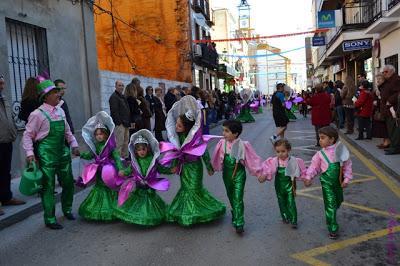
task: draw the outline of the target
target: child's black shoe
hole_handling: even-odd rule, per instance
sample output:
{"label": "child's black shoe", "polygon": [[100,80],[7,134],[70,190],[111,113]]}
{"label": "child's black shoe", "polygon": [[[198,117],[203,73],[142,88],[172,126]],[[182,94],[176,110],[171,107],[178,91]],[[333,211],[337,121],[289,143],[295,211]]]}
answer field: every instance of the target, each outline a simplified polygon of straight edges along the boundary
{"label": "child's black shoe", "polygon": [[236,233],[238,234],[242,234],[244,231],[244,230],[243,226],[239,226],[234,229],[236,229]]}
{"label": "child's black shoe", "polygon": [[329,238],[333,240],[337,239],[338,238],[338,234],[336,233],[329,233]]}

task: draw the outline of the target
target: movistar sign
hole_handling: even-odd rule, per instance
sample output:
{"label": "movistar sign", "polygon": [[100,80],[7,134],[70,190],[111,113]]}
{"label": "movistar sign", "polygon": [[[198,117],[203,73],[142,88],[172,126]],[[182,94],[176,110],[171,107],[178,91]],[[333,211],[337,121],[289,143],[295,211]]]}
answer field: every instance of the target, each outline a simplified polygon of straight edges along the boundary
{"label": "movistar sign", "polygon": [[319,11],[318,14],[318,28],[331,28],[336,27],[335,18],[335,10],[330,10],[326,11]]}
{"label": "movistar sign", "polygon": [[372,39],[363,39],[359,40],[343,41],[343,50],[344,52],[349,51],[361,50],[366,49],[371,49],[372,47]]}

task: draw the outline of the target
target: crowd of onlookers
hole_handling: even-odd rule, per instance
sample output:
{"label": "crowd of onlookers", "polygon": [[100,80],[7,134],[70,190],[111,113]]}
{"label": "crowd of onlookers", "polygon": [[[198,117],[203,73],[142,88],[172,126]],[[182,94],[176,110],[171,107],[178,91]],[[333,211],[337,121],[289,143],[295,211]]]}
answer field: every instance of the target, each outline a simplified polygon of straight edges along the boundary
{"label": "crowd of onlookers", "polygon": [[[385,65],[381,74],[380,72],[376,77],[376,86],[373,86],[366,78],[365,74],[358,74],[356,83],[351,76],[347,76],[344,82],[337,80],[336,82],[326,81],[321,84],[316,85],[311,92],[303,91],[302,95],[305,100],[301,105],[301,111],[305,116],[308,109],[306,105],[311,106],[312,125],[313,124],[317,132],[319,128],[326,126],[333,122],[341,129],[346,129],[345,134],[353,134],[356,126],[358,133],[356,140],[360,140],[376,138],[381,138],[383,142],[376,146],[384,150],[386,155],[400,154],[400,78],[395,69],[392,65]],[[317,144],[318,146],[318,135],[317,133]]]}
{"label": "crowd of onlookers", "polygon": [[133,78],[131,82],[125,86],[122,81],[115,81],[115,91],[111,96],[109,100],[110,110],[111,116],[116,126],[115,131],[118,148],[124,158],[128,156],[127,147],[129,140],[129,136],[140,129],[147,129],[154,132],[157,140],[161,141],[165,140],[162,133],[165,129],[165,122],[167,113],[172,107],[175,102],[186,95],[190,95],[197,99],[202,109],[205,118],[203,128],[203,133],[208,134],[210,124],[215,123],[222,119],[229,119],[234,113],[240,96],[234,91],[228,92],[222,92],[218,89],[212,90],[201,89],[195,86],[189,87],[182,86],[170,87],[165,91],[159,87],[154,88],[150,86],[142,89],[140,79]]}

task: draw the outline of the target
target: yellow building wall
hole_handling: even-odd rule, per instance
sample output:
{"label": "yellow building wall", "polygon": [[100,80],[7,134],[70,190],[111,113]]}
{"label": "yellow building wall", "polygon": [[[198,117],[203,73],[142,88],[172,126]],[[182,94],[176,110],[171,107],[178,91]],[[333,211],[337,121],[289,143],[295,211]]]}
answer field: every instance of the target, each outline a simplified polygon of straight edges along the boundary
{"label": "yellow building wall", "polygon": [[[149,77],[192,83],[190,51],[190,35],[189,8],[187,0],[121,0],[105,1],[97,0],[96,4],[102,8],[95,8],[95,25],[99,67],[103,70],[141,75]],[[112,16],[103,10],[111,11]],[[117,19],[118,18],[127,23],[127,25]],[[114,15],[114,24],[112,18]]]}

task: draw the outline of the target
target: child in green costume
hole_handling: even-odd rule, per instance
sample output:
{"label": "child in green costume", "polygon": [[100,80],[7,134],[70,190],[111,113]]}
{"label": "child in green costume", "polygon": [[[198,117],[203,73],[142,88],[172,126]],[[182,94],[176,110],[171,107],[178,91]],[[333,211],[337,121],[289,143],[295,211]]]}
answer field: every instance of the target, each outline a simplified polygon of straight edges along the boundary
{"label": "child in green costume", "polygon": [[289,155],[291,149],[291,145],[287,139],[280,139],[274,143],[274,148],[277,156],[268,158],[263,164],[263,174],[259,179],[260,183],[266,180],[271,181],[274,176],[275,178],[275,189],[281,216],[284,224],[291,224],[293,229],[297,229],[297,211],[295,199],[296,191],[296,178],[300,178],[302,179],[306,172],[306,168],[303,160]]}
{"label": "child in green costume", "polygon": [[336,213],[338,209],[343,201],[343,188],[345,188],[353,177],[352,170],[352,163],[350,159],[350,154],[347,148],[338,139],[338,130],[330,126],[327,126],[319,129],[319,144],[321,145],[322,149],[315,154],[312,159],[311,164],[307,170],[307,173],[304,180],[306,186],[310,186],[312,180],[315,176],[320,174],[320,179],[323,193],[326,221],[329,233],[329,238],[336,239],[338,235],[339,226],[336,220]]}
{"label": "child in green costume", "polygon": [[115,208],[114,215],[121,220],[127,223],[145,226],[153,226],[158,225],[165,221],[167,208],[167,204],[163,200],[155,191],[166,191],[169,187],[169,183],[168,179],[159,177],[159,170],[162,168],[158,166],[158,158],[160,154],[159,143],[148,129],[141,129],[130,137],[129,150],[132,159],[131,166],[126,170],[124,174],[129,177],[125,180],[120,189],[118,197],[118,207]]}
{"label": "child in green costume", "polygon": [[117,193],[108,187],[111,181],[115,181],[118,177],[115,167],[119,170],[119,174],[122,174],[123,166],[118,152],[116,148],[114,133],[112,133],[115,127],[111,117],[106,112],[101,111],[87,121],[82,130],[82,134],[83,138],[88,145],[91,151],[81,153],[80,157],[86,160],[90,160],[94,159],[94,162],[86,165],[82,174],[83,183],[87,184],[95,180],[95,184],[88,196],[82,203],[79,208],[79,215],[87,220],[108,222],[116,219],[113,214],[117,201]]}
{"label": "child in green costume", "polygon": [[261,159],[255,152],[250,143],[246,141],[242,141],[239,137],[242,131],[242,124],[236,120],[228,120],[223,123],[223,133],[224,139],[219,141],[214,151],[211,162],[214,170],[218,171],[222,170],[224,182],[227,194],[232,210],[232,224],[238,234],[244,233],[244,204],[243,200],[246,177],[246,168],[249,170],[251,175],[258,176],[261,172]]}

